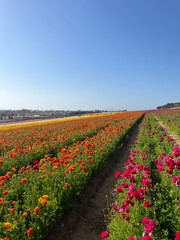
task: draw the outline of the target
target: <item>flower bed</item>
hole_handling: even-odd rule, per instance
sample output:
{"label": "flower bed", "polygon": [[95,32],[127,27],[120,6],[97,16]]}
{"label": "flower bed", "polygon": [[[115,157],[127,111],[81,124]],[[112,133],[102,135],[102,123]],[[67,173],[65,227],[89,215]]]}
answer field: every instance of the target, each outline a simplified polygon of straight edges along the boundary
{"label": "flower bed", "polygon": [[180,136],[180,109],[176,109],[178,110],[167,110],[153,111],[153,112],[158,119],[159,119],[173,131]]}
{"label": "flower bed", "polygon": [[13,169],[13,171],[18,170],[23,166],[33,165],[34,161],[38,161],[48,154],[52,157],[56,157],[58,152],[64,147],[91,136],[100,130],[106,127],[114,121],[117,121],[126,117],[126,118],[135,114],[132,112],[130,113],[111,114],[107,115],[90,117],[85,118],[62,121],[53,121],[49,123],[45,122],[41,123],[37,123],[29,126],[22,125],[18,125],[13,128],[0,127],[0,167],[0,175],[4,175]]}
{"label": "flower bed", "polygon": [[21,168],[18,174],[7,173],[5,177],[1,177],[0,202],[0,236],[3,238],[9,238],[12,240],[27,239],[31,238],[37,240],[42,239],[52,227],[56,221],[60,219],[66,210],[71,208],[77,196],[79,196],[84,189],[91,178],[96,173],[105,165],[109,156],[115,149],[118,143],[123,140],[127,133],[131,131],[131,128],[142,115],[144,112],[134,112],[136,113],[126,114],[126,118],[120,119],[113,119],[111,124],[105,128],[100,130],[97,134],[87,138],[83,141],[79,141],[69,146],[67,146],[61,149],[56,157],[51,157],[47,155],[38,162],[36,168],[29,166]]}
{"label": "flower bed", "polygon": [[180,198],[180,189],[179,191],[180,179],[179,173],[180,167],[180,149],[174,143],[173,139],[168,137],[162,130],[155,120],[149,113],[142,123],[138,139],[133,148],[126,163],[127,168],[123,174],[119,173],[115,173],[115,177],[120,178],[116,186],[116,195],[112,209],[106,217],[107,231],[101,233],[101,237],[113,240],[168,240],[176,240],[180,239],[180,214],[179,210]]}

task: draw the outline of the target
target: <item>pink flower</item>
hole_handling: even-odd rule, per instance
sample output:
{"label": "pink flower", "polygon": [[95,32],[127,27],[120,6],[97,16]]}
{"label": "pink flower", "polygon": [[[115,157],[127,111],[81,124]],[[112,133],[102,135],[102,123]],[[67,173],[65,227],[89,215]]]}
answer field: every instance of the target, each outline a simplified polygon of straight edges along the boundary
{"label": "pink flower", "polygon": [[[144,229],[146,233],[154,233],[154,230],[156,226],[156,222],[153,220],[151,220],[146,217],[147,218],[143,218],[142,223],[146,225],[145,226]],[[144,239],[150,239],[148,238],[141,238]]]}
{"label": "pink flower", "polygon": [[126,217],[126,214],[122,213],[121,212],[121,217],[124,218]]}
{"label": "pink flower", "polygon": [[157,171],[161,172],[159,171],[164,171],[165,170],[164,167],[159,167],[158,166]]}
{"label": "pink flower", "polygon": [[176,176],[174,176],[173,179],[173,183],[178,187],[180,184],[180,177]]}
{"label": "pink flower", "polygon": [[109,234],[106,230],[105,232],[101,232],[101,236],[102,238],[106,238],[109,237]]}
{"label": "pink flower", "polygon": [[114,205],[113,208],[115,210],[117,210],[117,206]]}
{"label": "pink flower", "polygon": [[133,191],[135,187],[135,185],[134,184],[130,184],[129,189],[128,187],[128,191]]}
{"label": "pink flower", "polygon": [[127,188],[129,185],[127,183],[123,182],[121,184],[123,188]]}
{"label": "pink flower", "polygon": [[152,240],[154,239],[150,237],[152,236],[144,236],[146,237],[139,239],[142,240]]}
{"label": "pink flower", "polygon": [[143,185],[148,186],[146,187],[150,188],[150,181],[147,179],[143,179]]}
{"label": "pink flower", "polygon": [[117,192],[122,193],[124,193],[123,189],[120,187],[118,187],[116,188]]}
{"label": "pink flower", "polygon": [[142,219],[141,223],[144,224],[148,224],[150,220],[146,217]]}
{"label": "pink flower", "polygon": [[129,213],[129,207],[125,207],[125,212],[128,213]]}
{"label": "pink flower", "polygon": [[180,232],[178,232],[177,231],[176,236],[174,240],[180,240]]}
{"label": "pink flower", "polygon": [[123,212],[123,208],[117,208],[117,210],[119,213]]}
{"label": "pink flower", "polygon": [[128,238],[128,240],[136,240],[136,238],[135,237],[132,237]]}
{"label": "pink flower", "polygon": [[121,173],[122,172],[117,172],[113,175],[117,178],[120,177]]}

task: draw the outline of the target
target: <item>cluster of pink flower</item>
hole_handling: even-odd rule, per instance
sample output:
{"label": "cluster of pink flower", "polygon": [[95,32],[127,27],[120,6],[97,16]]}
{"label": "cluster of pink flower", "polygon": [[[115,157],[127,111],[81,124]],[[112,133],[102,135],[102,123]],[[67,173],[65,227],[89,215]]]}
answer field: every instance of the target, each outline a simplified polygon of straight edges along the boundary
{"label": "cluster of pink flower", "polygon": [[[146,236],[142,238],[139,239],[142,240],[152,240],[154,239],[150,236]],[[134,237],[130,237],[130,238],[127,239],[129,240],[138,240]]]}
{"label": "cluster of pink flower", "polygon": [[[149,234],[148,236],[146,236],[142,238],[139,239],[141,240],[153,240],[153,239],[150,235],[151,234],[155,233],[154,232],[155,226],[156,228],[156,223],[155,221],[150,219],[146,217],[144,218],[143,218],[141,223],[144,224],[145,224],[144,231]],[[128,238],[128,240],[136,240],[136,239],[135,237],[132,237]]]}
{"label": "cluster of pink flower", "polygon": [[174,240],[180,240],[180,232],[178,232],[177,231],[176,236]]}
{"label": "cluster of pink flower", "polygon": [[141,223],[144,224],[145,224],[144,231],[145,229],[145,233],[150,233],[148,234],[152,233],[153,235],[154,231],[154,230],[156,226],[156,222],[153,220],[149,219],[146,217],[144,218],[143,218]]}
{"label": "cluster of pink flower", "polygon": [[[155,159],[155,162],[158,166],[157,171],[165,171],[165,169],[168,174],[172,175],[174,169],[180,169],[180,160],[178,159],[174,159],[173,156],[169,156],[166,158],[165,159],[166,154],[165,153],[161,153],[163,154],[158,158],[160,159]],[[173,178],[172,182],[178,187],[180,184],[180,177],[176,176],[173,176]],[[180,147],[175,147],[177,148],[173,148],[173,153],[174,157],[176,157],[180,156]],[[168,170],[167,171],[166,169],[168,166]]]}
{"label": "cluster of pink flower", "polygon": [[[135,151],[130,151],[130,155],[127,162],[125,164],[127,167],[125,171],[122,175],[124,181],[120,183],[122,184],[115,189],[120,194],[125,192],[127,194],[125,202],[123,202],[119,208],[115,204],[113,208],[116,212],[120,213],[122,218],[127,221],[130,221],[130,216],[125,214],[130,212],[132,207],[134,207],[135,203],[135,199],[139,200],[139,203],[142,203],[144,207],[149,208],[151,207],[151,203],[148,201],[144,201],[147,194],[148,196],[148,190],[154,186],[150,181],[150,168],[141,164],[136,165],[135,161],[138,156],[139,159],[140,154],[139,150],[133,150]],[[173,156],[168,156],[164,151],[159,158],[154,161],[157,165],[157,171],[159,172],[167,170],[167,174],[168,173],[172,175],[174,169],[180,169],[180,160],[173,158],[180,156],[180,147],[173,148]],[[154,220],[149,219],[146,217],[142,219],[142,224],[145,224],[144,231],[144,237],[139,240],[153,240],[152,235],[157,224]],[[142,187],[136,188],[135,184],[137,180],[135,177],[141,173],[143,178],[140,183]],[[173,183],[179,186],[180,184],[180,177],[174,176],[172,179]],[[147,156],[147,152],[143,152],[145,153],[141,153],[142,157],[141,160],[143,161],[149,158],[149,156]],[[106,238],[109,236],[109,232],[103,232],[101,235],[102,238]],[[117,172],[113,175],[117,178],[121,176],[121,172]],[[180,240],[180,234],[177,232],[175,240]],[[131,237],[127,240],[136,240],[136,237]],[[125,179],[129,179],[129,183],[125,183]],[[153,135],[157,133],[153,132]]]}
{"label": "cluster of pink flower", "polygon": [[173,148],[173,155],[176,157],[180,156],[180,147],[175,147],[177,148]]}

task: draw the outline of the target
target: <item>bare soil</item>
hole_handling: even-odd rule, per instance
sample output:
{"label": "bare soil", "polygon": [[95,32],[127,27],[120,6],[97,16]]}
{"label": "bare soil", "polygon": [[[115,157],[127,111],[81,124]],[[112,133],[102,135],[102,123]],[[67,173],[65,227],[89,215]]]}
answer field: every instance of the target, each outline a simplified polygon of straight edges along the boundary
{"label": "bare soil", "polygon": [[104,223],[104,213],[106,212],[107,204],[107,199],[109,204],[111,204],[113,200],[113,196],[115,191],[115,185],[117,182],[117,178],[113,177],[115,172],[124,172],[124,163],[128,160],[129,153],[131,146],[135,141],[138,136],[139,127],[137,123],[132,131],[123,143],[123,145],[121,144],[110,158],[107,163],[106,167],[98,173],[89,184],[84,192],[76,203],[75,209],[68,212],[65,215],[59,223],[57,223],[50,233],[44,240],[98,240],[103,239],[99,236],[101,232],[106,230]]}
{"label": "bare soil", "polygon": [[157,121],[159,124],[164,130],[168,136],[174,139],[175,143],[179,146],[180,146],[180,137],[172,131],[171,131],[169,127],[161,122],[158,118],[154,116]]}

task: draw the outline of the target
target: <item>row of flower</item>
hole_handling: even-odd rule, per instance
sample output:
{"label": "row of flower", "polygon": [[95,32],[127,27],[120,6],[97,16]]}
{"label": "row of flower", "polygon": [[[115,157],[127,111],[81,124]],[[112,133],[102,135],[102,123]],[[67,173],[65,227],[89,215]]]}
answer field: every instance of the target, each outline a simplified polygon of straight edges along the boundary
{"label": "row of flower", "polygon": [[101,233],[101,237],[111,240],[180,240],[180,192],[179,188],[180,184],[180,177],[179,173],[180,167],[180,148],[175,144],[173,139],[169,137],[162,130],[153,116],[149,112],[146,116],[141,125],[137,142],[133,146],[126,164],[126,168],[124,173],[116,172],[115,177],[119,178],[116,187],[113,206],[108,206],[109,212],[105,217],[105,221],[107,225],[107,231]]}
{"label": "row of flower", "polygon": [[83,141],[79,141],[68,146],[63,147],[59,152],[56,158],[46,155],[39,161],[35,161],[33,166],[22,167],[18,173],[14,167],[13,170],[15,173],[10,172],[0,178],[0,234],[1,238],[15,240],[24,239],[42,239],[52,227],[56,221],[60,219],[66,210],[73,206],[75,198],[80,195],[93,175],[96,173],[105,165],[109,155],[115,150],[117,144],[123,139],[140,117],[142,117],[143,112],[135,112],[133,113],[126,113],[123,118],[118,117],[111,120],[111,124],[90,137],[88,137]]}
{"label": "row of flower", "polygon": [[153,111],[153,112],[158,119],[160,120],[166,125],[173,131],[180,136],[180,109],[175,109],[171,110],[165,110]]}
{"label": "row of flower", "polygon": [[57,156],[58,151],[63,147],[67,146],[78,141],[79,140],[83,140],[87,137],[91,136],[101,129],[104,128],[114,121],[117,121],[126,117],[132,116],[135,113],[131,112],[132,113],[109,114],[98,116],[83,118],[74,119],[63,121],[58,121],[35,123],[29,125],[17,125],[13,127],[7,127],[0,128],[0,175],[4,175],[14,167],[18,170],[23,166],[32,165],[35,160],[39,160],[38,161],[48,154],[52,157]]}

